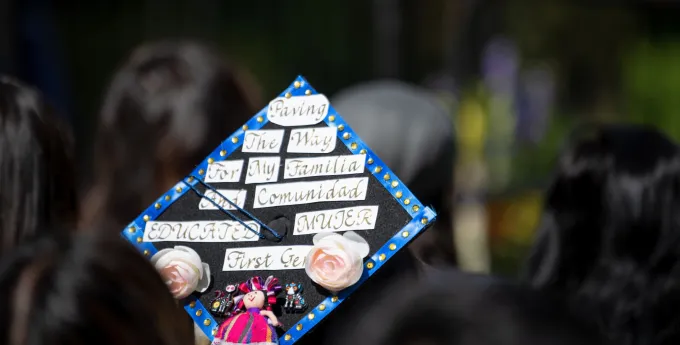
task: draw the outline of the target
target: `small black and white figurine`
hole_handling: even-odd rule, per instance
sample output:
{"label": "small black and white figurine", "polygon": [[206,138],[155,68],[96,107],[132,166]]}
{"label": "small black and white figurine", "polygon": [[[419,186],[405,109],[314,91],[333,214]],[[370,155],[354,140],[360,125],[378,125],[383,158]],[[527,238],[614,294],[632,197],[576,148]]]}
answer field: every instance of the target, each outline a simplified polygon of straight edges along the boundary
{"label": "small black and white figurine", "polygon": [[303,289],[300,283],[291,282],[291,283],[286,284],[285,289],[286,293],[285,298],[285,302],[283,308],[288,312],[299,312],[304,311],[307,307],[305,300],[301,293]]}
{"label": "small black and white figurine", "polygon": [[236,292],[236,285],[227,285],[224,290],[219,290],[215,292],[215,298],[211,302],[210,311],[214,316],[223,318],[230,317],[234,308],[234,296]]}

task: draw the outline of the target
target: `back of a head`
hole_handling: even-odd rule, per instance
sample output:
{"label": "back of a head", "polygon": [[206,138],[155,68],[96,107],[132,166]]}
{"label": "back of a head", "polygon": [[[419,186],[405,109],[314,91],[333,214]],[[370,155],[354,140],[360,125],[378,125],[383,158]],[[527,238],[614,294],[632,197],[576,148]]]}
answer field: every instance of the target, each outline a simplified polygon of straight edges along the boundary
{"label": "back of a head", "polygon": [[75,189],[75,176],[70,131],[54,116],[38,91],[29,87],[14,79],[0,76],[0,253],[8,250],[23,241],[41,233],[72,227],[76,221],[78,204]]}
{"label": "back of a head", "polygon": [[47,237],[22,246],[4,258],[0,267],[0,318],[5,321],[0,328],[0,343],[8,345],[55,345],[78,344],[118,345],[182,345],[191,344],[193,339],[191,326],[186,322],[184,312],[178,307],[161,279],[147,260],[120,237],[82,236],[76,237]]}
{"label": "back of a head", "polygon": [[453,191],[453,174],[455,153],[454,128],[449,112],[435,94],[416,86],[396,81],[376,81],[354,86],[342,91],[333,98],[331,103],[338,112],[352,127],[366,143],[395,173],[425,205],[433,206],[438,213],[438,219],[433,228],[414,241],[411,247],[419,258],[428,263],[439,263],[454,264],[456,260],[453,244],[451,207]]}
{"label": "back of a head", "polygon": [[439,271],[425,280],[416,283],[406,280],[386,288],[372,308],[361,318],[348,323],[346,329],[340,329],[326,336],[333,345],[412,345],[419,344],[494,345],[601,345],[597,330],[588,324],[580,322],[576,313],[571,311],[562,300],[503,282],[487,276],[480,276],[451,271]]}
{"label": "back of a head", "polygon": [[89,209],[83,223],[87,226],[91,224],[105,212],[113,223],[121,225],[132,219],[145,207],[187,174],[228,136],[254,114],[259,103],[256,92],[250,89],[246,76],[209,49],[195,43],[185,42],[162,42],[142,46],[135,51],[115,76],[107,93],[101,113],[95,155],[95,188],[90,192],[86,205]]}
{"label": "back of a head", "polygon": [[680,320],[676,312],[680,298],[680,282],[677,277],[680,267],[680,254],[677,249],[680,242],[680,151],[676,145],[657,130],[643,126],[620,125],[601,127],[591,131],[579,132],[580,137],[561,154],[555,180],[547,193],[545,208],[534,247],[527,265],[524,279],[535,287],[561,292],[573,298],[576,303],[584,303],[592,307],[593,314],[613,344],[621,345],[644,344],[663,344],[680,341],[680,331],[674,327]]}

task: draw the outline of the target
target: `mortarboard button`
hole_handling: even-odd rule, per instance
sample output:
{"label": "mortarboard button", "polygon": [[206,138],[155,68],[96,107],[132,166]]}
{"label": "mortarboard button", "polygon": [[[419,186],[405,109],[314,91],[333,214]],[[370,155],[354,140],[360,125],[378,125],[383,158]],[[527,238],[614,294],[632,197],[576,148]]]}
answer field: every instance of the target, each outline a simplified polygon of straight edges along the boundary
{"label": "mortarboard button", "polygon": [[[198,326],[213,343],[270,343],[293,344],[325,319],[333,317],[333,312],[398,252],[433,222],[436,216],[435,212],[421,203],[406,186],[362,140],[333,108],[325,96],[316,92],[303,77],[298,77],[293,83],[241,128],[229,136],[184,179],[153,203],[122,231],[122,235],[152,260],[158,270],[164,272],[169,287]],[[220,290],[230,285],[237,287],[233,294]],[[230,306],[231,310],[223,310],[222,306]]]}
{"label": "mortarboard button", "polygon": [[288,231],[292,224],[288,218],[284,216],[279,216],[272,221],[267,224],[271,229],[275,231],[275,233],[279,235],[278,237],[273,235],[272,233],[267,231],[263,232],[263,234],[267,240],[276,242],[280,242],[287,235]]}

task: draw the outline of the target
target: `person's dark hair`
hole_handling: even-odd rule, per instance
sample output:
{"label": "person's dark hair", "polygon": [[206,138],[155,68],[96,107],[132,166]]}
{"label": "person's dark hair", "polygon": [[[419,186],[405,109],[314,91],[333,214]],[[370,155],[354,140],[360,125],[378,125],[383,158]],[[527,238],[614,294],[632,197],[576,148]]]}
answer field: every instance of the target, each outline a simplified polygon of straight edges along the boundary
{"label": "person's dark hair", "polygon": [[585,303],[593,307],[592,315],[596,316],[603,332],[616,345],[677,343],[680,339],[680,328],[676,327],[680,319],[676,311],[680,304],[680,211],[680,154],[677,145],[653,128],[630,125],[619,125],[589,129],[577,133],[580,137],[567,147],[560,157],[555,178],[547,193],[544,210],[535,243],[525,269],[524,281],[537,288],[557,291],[573,298],[575,303]]}
{"label": "person's dark hair", "polygon": [[[428,276],[430,269],[423,273],[418,261],[410,251],[401,249],[398,252],[355,291],[338,306],[334,309],[332,314],[327,317],[295,343],[299,345],[310,345],[327,344],[329,334],[344,334],[340,330],[355,323],[364,315],[372,311],[377,306],[381,296],[391,287],[400,286],[405,289],[410,289],[405,285],[417,285],[422,276]],[[384,313],[390,313],[390,310],[383,310]]]}
{"label": "person's dark hair", "polygon": [[95,164],[94,188],[90,192],[85,204],[88,212],[83,222],[87,226],[107,215],[112,222],[121,226],[130,221],[158,197],[187,174],[228,136],[257,112],[260,101],[255,90],[248,84],[249,78],[206,47],[190,42],[162,42],[142,46],[136,50],[114,77],[101,110],[94,160]]}
{"label": "person's dark hair", "polygon": [[451,344],[462,345],[601,345],[597,329],[587,322],[580,321],[578,311],[571,309],[563,299],[485,276],[468,274],[454,271],[439,271],[429,276],[429,280],[416,281],[412,278],[404,277],[400,283],[387,286],[365,314],[326,335],[328,344],[335,345]]}
{"label": "person's dark hair", "polygon": [[45,102],[38,91],[10,77],[0,75],[0,253],[7,251],[21,242],[44,232],[59,231],[73,226],[77,219],[78,205],[75,188],[75,177],[72,140],[70,130],[52,114],[52,110]]}
{"label": "person's dark hair", "polygon": [[117,236],[82,234],[67,236],[49,236],[24,244],[5,257],[0,265],[0,319],[5,320],[0,327],[0,343],[9,345],[54,344],[143,345],[151,344],[168,345],[182,345],[193,344],[192,327],[186,321],[184,313],[178,306],[158,274],[148,261],[129,244]]}

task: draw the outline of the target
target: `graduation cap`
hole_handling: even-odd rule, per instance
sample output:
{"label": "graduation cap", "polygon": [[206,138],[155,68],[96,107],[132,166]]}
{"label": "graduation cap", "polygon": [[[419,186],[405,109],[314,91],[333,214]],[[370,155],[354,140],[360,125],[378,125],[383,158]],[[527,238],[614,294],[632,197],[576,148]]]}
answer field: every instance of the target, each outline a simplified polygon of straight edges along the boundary
{"label": "graduation cap", "polygon": [[210,340],[222,339],[226,343],[270,343],[293,344],[326,318],[382,266],[435,220],[436,212],[422,204],[357,135],[334,109],[324,95],[316,92],[303,77],[298,77],[290,86],[219,146],[187,176],[154,202],[121,233],[151,260],[184,308]]}

